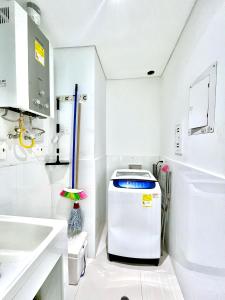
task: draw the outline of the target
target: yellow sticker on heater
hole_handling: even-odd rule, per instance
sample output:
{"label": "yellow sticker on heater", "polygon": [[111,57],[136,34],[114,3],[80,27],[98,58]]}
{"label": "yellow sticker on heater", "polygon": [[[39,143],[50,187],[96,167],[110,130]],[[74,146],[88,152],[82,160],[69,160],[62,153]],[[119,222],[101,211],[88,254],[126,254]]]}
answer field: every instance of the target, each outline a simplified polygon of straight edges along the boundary
{"label": "yellow sticker on heater", "polygon": [[145,207],[152,207],[152,205],[153,195],[151,194],[143,194],[142,197],[142,206]]}
{"label": "yellow sticker on heater", "polygon": [[45,50],[38,40],[35,40],[35,59],[43,66],[45,66]]}

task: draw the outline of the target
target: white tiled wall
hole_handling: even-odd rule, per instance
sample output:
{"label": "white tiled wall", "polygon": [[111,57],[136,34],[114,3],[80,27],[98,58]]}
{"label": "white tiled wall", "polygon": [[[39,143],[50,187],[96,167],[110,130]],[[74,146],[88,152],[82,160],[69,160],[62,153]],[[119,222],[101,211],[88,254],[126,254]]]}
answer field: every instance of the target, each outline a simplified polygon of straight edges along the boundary
{"label": "white tiled wall", "polygon": [[[82,105],[80,143],[79,178],[79,187],[87,192],[88,198],[80,203],[83,220],[83,230],[88,231],[89,256],[95,256],[95,252],[105,220],[105,174],[106,170],[105,151],[105,78],[94,47],[86,47],[75,49],[60,49],[55,51],[55,95],[73,95],[75,82],[79,84],[79,94],[87,94],[87,102]],[[45,166],[45,161],[56,161],[55,151],[56,144],[52,143],[55,132],[55,120],[34,120],[32,125],[45,129],[46,133],[38,143],[43,149],[43,154],[37,157],[33,150],[26,150],[20,147],[17,140],[9,140],[7,134],[12,132],[17,123],[8,122],[0,118],[0,145],[4,142],[7,152],[7,159],[0,162],[0,214],[5,214],[51,218],[68,219],[73,204],[70,200],[60,197],[60,193],[64,187],[71,186],[71,164],[67,166]],[[73,106],[73,102],[61,104],[59,123],[64,131],[59,143],[60,149],[60,159],[71,161],[71,154]],[[18,114],[9,112],[8,118],[17,119]],[[0,115],[5,112],[0,110]]]}
{"label": "white tiled wall", "polygon": [[[0,118],[0,144],[4,144],[6,151],[6,159],[0,161],[0,214],[7,214],[40,217],[46,217],[48,218],[52,216],[51,203],[51,190],[50,179],[48,175],[48,171],[45,166],[45,162],[52,154],[51,136],[52,120],[33,120],[34,127],[39,127],[45,130],[47,132],[37,141],[37,145],[43,149],[42,155],[40,156],[35,153],[35,149],[24,149],[19,146],[18,140],[10,140],[8,137],[8,133],[12,132],[15,126],[19,126],[17,122],[9,122]],[[18,119],[18,114],[13,112],[9,112],[8,117],[11,119]],[[27,123],[29,118],[25,117]],[[4,111],[0,111],[1,116]]]}
{"label": "white tiled wall", "polygon": [[50,218],[52,216],[51,205],[51,187],[50,183],[45,167],[44,163],[41,163],[32,161],[23,164],[19,164],[12,166],[6,166],[0,168],[0,176],[1,180],[0,187],[1,185],[0,206],[0,213],[5,214],[25,216],[42,217]]}
{"label": "white tiled wall", "polygon": [[0,185],[1,189],[0,196],[0,210],[1,214],[10,214],[13,210],[13,205],[17,200],[17,192],[16,194],[17,188],[17,178],[16,167],[4,167],[0,169]]}
{"label": "white tiled wall", "polygon": [[155,78],[151,79],[147,78],[140,79],[110,80],[107,83],[107,107],[106,111],[107,145],[107,186],[110,177],[115,169],[122,168],[128,168],[128,164],[141,164],[144,169],[152,170],[152,164],[159,160],[160,148],[160,78]]}
{"label": "white tiled wall", "polygon": [[106,108],[107,155],[140,156],[159,155],[160,149],[160,78],[143,78],[141,79],[113,80],[107,80],[107,104]]}
{"label": "white tiled wall", "polygon": [[[224,121],[225,101],[225,91],[224,87],[225,77],[225,61],[224,57],[225,47],[225,40],[224,29],[225,25],[224,12],[224,0],[218,0],[212,1],[198,0],[191,16],[162,78],[161,91],[161,153],[169,162],[173,169],[172,178],[173,184],[169,226],[169,252],[173,257],[185,299],[199,299],[216,300],[225,298],[224,283],[225,265],[225,251],[224,247],[225,233],[225,226],[223,214],[224,210],[225,162],[225,125]],[[210,134],[203,134],[190,136],[188,134],[189,88],[191,83],[214,62],[217,62],[217,76],[215,122],[214,132]],[[182,124],[183,156],[175,155],[175,124]]]}
{"label": "white tiled wall", "polygon": [[101,236],[102,231],[104,227],[106,216],[106,156],[104,155],[95,159],[95,197],[96,201],[95,212],[95,224],[96,228],[95,243],[95,250],[97,251],[98,244]]}
{"label": "white tiled wall", "polygon": [[[88,231],[88,253],[90,257],[94,257],[99,238],[105,219],[105,151],[105,78],[94,47],[86,47],[82,48],[64,48],[55,50],[56,95],[70,95],[74,93],[74,85],[76,82],[79,86],[79,94],[87,94],[87,101],[81,105],[80,149],[79,166],[79,178],[78,187],[85,190],[89,197],[80,203],[83,221],[83,230]],[[60,173],[56,177],[52,169],[53,198],[53,207],[54,215],[58,218],[68,218],[71,209],[72,203],[59,197],[58,195],[63,186],[71,186],[70,171],[70,167],[66,167],[61,169]],[[64,131],[64,135],[60,141],[61,158],[67,160],[71,160],[71,151],[72,117],[73,103],[62,103],[60,111],[60,123]],[[98,159],[103,156],[103,160]]]}
{"label": "white tiled wall", "polygon": [[225,178],[221,176],[217,176],[188,165],[167,159],[172,173],[172,198],[170,206],[169,229],[169,251],[175,261],[175,266],[185,299],[205,299],[209,300],[224,299],[225,295],[225,246],[224,241],[225,235],[224,231],[225,225],[224,215],[225,207]]}

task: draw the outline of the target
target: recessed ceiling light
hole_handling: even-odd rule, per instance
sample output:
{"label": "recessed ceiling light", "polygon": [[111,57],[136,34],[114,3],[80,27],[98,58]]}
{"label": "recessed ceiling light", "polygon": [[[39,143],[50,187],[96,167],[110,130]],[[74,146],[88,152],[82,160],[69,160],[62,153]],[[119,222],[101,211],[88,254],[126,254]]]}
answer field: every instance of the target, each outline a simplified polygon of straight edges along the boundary
{"label": "recessed ceiling light", "polygon": [[155,71],[153,70],[151,70],[147,72],[147,75],[151,75],[155,74]]}

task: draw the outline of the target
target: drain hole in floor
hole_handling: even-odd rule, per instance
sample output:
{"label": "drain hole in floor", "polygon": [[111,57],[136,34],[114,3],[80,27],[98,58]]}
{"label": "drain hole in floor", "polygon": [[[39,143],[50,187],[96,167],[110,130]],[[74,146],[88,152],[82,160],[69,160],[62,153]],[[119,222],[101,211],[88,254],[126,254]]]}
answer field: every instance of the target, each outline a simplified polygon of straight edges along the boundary
{"label": "drain hole in floor", "polygon": [[128,300],[130,299],[126,296],[124,296],[120,298],[122,299],[120,300]]}

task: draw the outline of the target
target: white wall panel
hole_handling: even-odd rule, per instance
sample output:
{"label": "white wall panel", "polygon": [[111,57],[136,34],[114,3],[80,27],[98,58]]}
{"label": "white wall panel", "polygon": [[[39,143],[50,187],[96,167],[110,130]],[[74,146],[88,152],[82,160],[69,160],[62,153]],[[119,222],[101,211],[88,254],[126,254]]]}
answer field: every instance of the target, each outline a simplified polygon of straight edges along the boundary
{"label": "white wall panel", "polygon": [[[225,25],[224,12],[224,1],[220,0],[212,1],[199,0],[174,52],[162,79],[161,124],[161,155],[169,162],[173,173],[172,198],[170,208],[169,235],[169,252],[174,258],[177,272],[185,299],[200,299],[213,300],[225,298],[224,288],[225,284],[224,278],[225,271],[223,263],[225,259],[223,245],[225,237],[225,224],[221,213],[224,209],[224,200],[223,195],[225,172],[225,125],[224,118],[225,104],[224,100],[225,96],[224,82],[225,78],[225,34],[223,29]],[[214,133],[188,136],[189,90],[191,83],[206,69],[214,62],[218,62],[217,77],[216,104]],[[175,124],[182,124],[183,156],[175,155],[174,147],[175,137]]]}
{"label": "white wall panel", "polygon": [[132,80],[115,80],[107,81],[107,111],[106,115],[107,125],[107,155],[140,155],[144,156],[153,155],[159,155],[160,149],[160,79],[134,79]]}
{"label": "white wall panel", "polygon": [[[102,156],[104,161],[105,155],[105,78],[94,47],[85,47],[81,48],[63,48],[55,50],[55,65],[56,79],[55,83],[57,96],[64,95],[73,95],[75,82],[79,87],[79,94],[87,94],[87,101],[82,104],[81,111],[80,151],[79,166],[79,174],[78,187],[87,191],[88,197],[80,203],[82,213],[83,225],[83,230],[88,231],[88,252],[91,257],[95,256],[99,235],[105,220],[105,213],[104,209],[105,203],[105,165],[103,162],[100,169],[97,163],[97,158]],[[67,219],[73,204],[58,196],[58,195],[63,186],[70,186],[70,175],[71,165],[67,167],[61,167],[57,176],[51,171],[53,188],[53,205],[55,217]],[[72,125],[73,115],[73,103],[62,103],[60,113],[60,123],[65,133],[60,142],[60,150],[62,159],[66,159],[71,161]]]}

